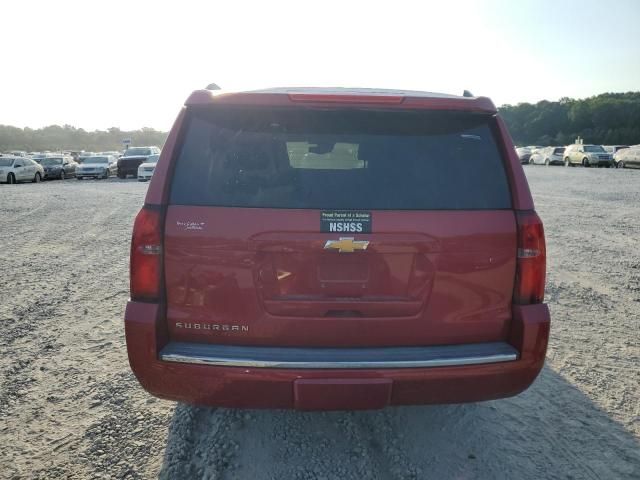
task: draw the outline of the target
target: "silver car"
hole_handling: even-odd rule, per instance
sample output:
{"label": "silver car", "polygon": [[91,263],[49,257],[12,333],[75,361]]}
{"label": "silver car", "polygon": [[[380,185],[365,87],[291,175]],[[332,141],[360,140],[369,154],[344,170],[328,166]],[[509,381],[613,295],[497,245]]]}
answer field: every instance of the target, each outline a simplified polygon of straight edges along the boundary
{"label": "silver car", "polygon": [[108,155],[103,156],[96,156],[88,157],[76,168],[76,177],[79,181],[85,178],[107,178],[111,175],[115,174],[117,170],[117,160],[114,156]]}
{"label": "silver car", "polygon": [[617,168],[640,168],[640,145],[635,145],[628,148],[622,149],[617,152],[614,156]]}
{"label": "silver car", "polygon": [[600,166],[609,167],[613,165],[613,155],[607,153],[601,145],[585,144],[573,144],[566,147],[564,154],[564,163],[566,167],[570,166],[581,165],[584,167]]}

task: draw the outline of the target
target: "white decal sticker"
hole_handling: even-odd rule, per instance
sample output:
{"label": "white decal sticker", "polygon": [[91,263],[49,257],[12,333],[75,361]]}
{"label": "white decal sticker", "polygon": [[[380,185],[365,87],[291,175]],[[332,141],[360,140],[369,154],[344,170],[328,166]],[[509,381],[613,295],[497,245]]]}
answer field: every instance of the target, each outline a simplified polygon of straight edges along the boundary
{"label": "white decal sticker", "polygon": [[182,229],[186,231],[195,230],[204,230],[205,222],[183,221],[176,221],[176,226],[184,228]]}

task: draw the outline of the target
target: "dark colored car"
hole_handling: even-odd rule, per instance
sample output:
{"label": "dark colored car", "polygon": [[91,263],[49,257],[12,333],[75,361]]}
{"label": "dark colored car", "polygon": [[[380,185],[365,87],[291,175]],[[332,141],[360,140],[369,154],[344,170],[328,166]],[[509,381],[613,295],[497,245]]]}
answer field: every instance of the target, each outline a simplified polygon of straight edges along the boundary
{"label": "dark colored car", "polygon": [[150,156],[160,154],[160,149],[157,147],[130,147],[124,152],[123,156],[118,159],[117,164],[117,176],[122,179],[126,178],[127,175],[132,175],[137,178],[138,170],[139,165],[146,162]]}
{"label": "dark colored car", "polygon": [[39,163],[44,167],[44,179],[63,179],[76,176],[76,172],[78,165],[70,155],[68,156],[50,156],[39,159]]}
{"label": "dark colored car", "polygon": [[543,304],[546,262],[543,226],[536,212],[524,173],[505,126],[489,98],[411,92],[358,89],[275,89],[219,95],[197,90],[188,99],[168,137],[133,230],[130,265],[130,297],[124,318],[130,365],[142,386],[157,397],[197,404],[245,408],[346,409],[380,408],[389,405],[473,402],[517,395],[531,385],[543,366],[550,325],[549,309]]}

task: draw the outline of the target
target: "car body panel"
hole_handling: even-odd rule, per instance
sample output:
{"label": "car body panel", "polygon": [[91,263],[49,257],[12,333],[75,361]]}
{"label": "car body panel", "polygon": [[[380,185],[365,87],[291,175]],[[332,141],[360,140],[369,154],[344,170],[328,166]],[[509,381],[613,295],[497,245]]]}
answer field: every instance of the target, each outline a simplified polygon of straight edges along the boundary
{"label": "car body panel", "polygon": [[391,109],[404,109],[455,110],[494,114],[497,110],[492,101],[486,97],[467,97],[427,92],[398,90],[342,88],[285,87],[250,91],[224,91],[198,90],[193,92],[185,102],[185,106],[209,106],[217,104],[224,105],[266,105],[271,107],[301,105],[308,105],[334,107],[338,104],[342,107],[348,106],[356,108],[378,107],[382,105]]}
{"label": "car body panel", "polygon": [[[420,212],[372,211],[377,233],[354,236],[369,241],[366,251],[343,254],[323,249],[327,241],[344,235],[318,232],[320,210],[295,210],[168,206],[165,227],[165,281],[167,296],[167,319],[171,340],[266,345],[277,335],[280,345],[330,346],[401,345],[423,345],[500,340],[505,338],[508,326],[515,269],[516,230],[513,211],[490,211]],[[247,326],[250,330],[226,332],[206,327],[221,324]],[[186,221],[201,225],[200,229],[185,228]],[[227,225],[223,232],[215,225]]]}

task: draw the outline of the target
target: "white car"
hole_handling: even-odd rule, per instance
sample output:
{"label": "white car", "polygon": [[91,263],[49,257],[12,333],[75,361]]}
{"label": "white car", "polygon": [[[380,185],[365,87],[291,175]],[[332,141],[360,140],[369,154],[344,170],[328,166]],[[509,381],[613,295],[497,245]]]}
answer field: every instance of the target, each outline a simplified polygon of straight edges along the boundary
{"label": "white car", "polygon": [[565,149],[564,147],[552,147],[546,147],[534,150],[533,151],[529,160],[529,164],[550,165],[563,165],[563,156]]}
{"label": "white car", "polygon": [[117,159],[109,154],[104,156],[93,156],[85,158],[82,164],[78,165],[76,172],[76,178],[81,181],[84,178],[107,178],[111,175],[116,173],[117,169]]}
{"label": "white car", "polygon": [[137,174],[138,181],[146,181],[150,180],[155,170],[156,165],[160,155],[156,154],[148,157],[146,161],[139,166]]}
{"label": "white car", "polygon": [[42,166],[29,158],[8,156],[2,156],[0,159],[0,183],[7,183],[12,184],[29,181],[36,183],[40,182],[44,177],[44,170]]}

